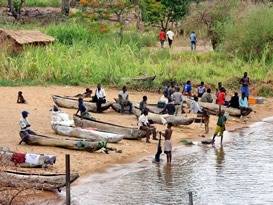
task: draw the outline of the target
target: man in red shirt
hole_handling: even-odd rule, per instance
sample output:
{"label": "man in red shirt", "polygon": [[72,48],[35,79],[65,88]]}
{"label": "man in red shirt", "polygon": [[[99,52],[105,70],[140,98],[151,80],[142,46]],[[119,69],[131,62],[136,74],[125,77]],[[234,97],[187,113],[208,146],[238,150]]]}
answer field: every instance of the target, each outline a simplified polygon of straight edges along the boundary
{"label": "man in red shirt", "polygon": [[219,105],[225,105],[225,92],[226,92],[225,88],[222,87],[220,90],[220,91],[217,95],[216,103]]}
{"label": "man in red shirt", "polygon": [[161,48],[165,47],[164,46],[164,43],[166,39],[166,34],[163,28],[162,28],[159,34],[159,39],[161,44]]}

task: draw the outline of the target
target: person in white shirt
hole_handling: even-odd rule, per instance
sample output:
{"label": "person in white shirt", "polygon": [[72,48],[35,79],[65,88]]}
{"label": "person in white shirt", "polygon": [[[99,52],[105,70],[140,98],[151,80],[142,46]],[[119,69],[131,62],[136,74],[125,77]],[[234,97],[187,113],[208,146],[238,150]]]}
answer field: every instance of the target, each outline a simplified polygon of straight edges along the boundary
{"label": "person in white shirt", "polygon": [[140,116],[138,120],[138,125],[140,130],[142,130],[146,132],[146,143],[150,143],[150,135],[153,135],[153,140],[157,140],[156,135],[156,128],[150,125],[149,121],[148,120],[148,111],[146,110],[144,110],[142,114]]}
{"label": "person in white shirt", "polygon": [[202,114],[203,113],[202,109],[199,104],[198,101],[198,97],[196,96],[194,96],[194,100],[191,101],[190,112],[194,113],[195,114]]}
{"label": "person in white shirt", "polygon": [[101,84],[98,84],[97,87],[95,94],[95,95],[92,101],[95,102],[96,102],[97,108],[97,112],[100,113],[102,112],[101,107],[102,104],[105,103],[106,103],[106,96],[105,92],[103,88],[101,88]]}
{"label": "person in white shirt", "polygon": [[172,47],[172,43],[174,39],[174,32],[169,29],[166,34],[167,34],[169,46],[171,48]]}
{"label": "person in white shirt", "polygon": [[51,123],[52,126],[59,125],[63,126],[74,127],[75,125],[74,126],[74,121],[69,119],[69,115],[66,113],[65,113],[59,109],[56,105],[54,105],[52,110],[50,111],[52,112],[51,115],[52,118]]}
{"label": "person in white shirt", "polygon": [[129,100],[129,95],[127,89],[127,87],[125,86],[123,86],[122,91],[121,90],[118,94],[118,103],[119,103],[121,107],[121,111],[119,112],[123,113],[124,111],[124,107],[127,106],[129,107],[129,113],[132,113],[132,104]]}
{"label": "person in white shirt", "polygon": [[163,108],[169,103],[169,99],[168,98],[167,93],[163,93],[163,94],[160,98],[157,104],[157,107],[162,108]]}
{"label": "person in white shirt", "polygon": [[28,138],[29,138],[30,134],[36,135],[37,134],[30,129],[31,126],[27,119],[29,113],[27,111],[23,111],[22,113],[22,117],[19,122],[20,128],[21,129],[19,133],[20,137],[21,137],[21,141],[18,143],[21,144],[23,142],[27,142]]}

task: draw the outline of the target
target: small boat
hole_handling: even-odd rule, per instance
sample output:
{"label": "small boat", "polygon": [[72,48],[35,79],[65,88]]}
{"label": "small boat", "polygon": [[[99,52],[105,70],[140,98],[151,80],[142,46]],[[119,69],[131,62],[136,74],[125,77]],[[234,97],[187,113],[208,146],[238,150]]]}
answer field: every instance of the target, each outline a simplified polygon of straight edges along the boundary
{"label": "small boat", "polygon": [[116,143],[122,140],[124,136],[120,134],[116,134],[108,132],[103,132],[97,131],[93,129],[87,129],[89,128],[83,129],[79,127],[72,127],[61,125],[53,124],[52,127],[56,134],[73,137],[89,140],[87,141],[105,141],[111,143]]}
{"label": "small boat", "polygon": [[[22,168],[37,168],[48,167],[48,165],[52,165],[55,164],[56,160],[56,156],[50,155],[41,154],[25,153],[21,153],[11,151],[7,149],[1,148],[0,149],[0,161],[4,164],[11,165],[9,164],[17,165]],[[23,154],[23,159],[19,159],[18,161],[18,153],[21,157]]]}
{"label": "small boat", "polygon": [[[240,109],[234,108],[223,106],[221,106],[221,110],[223,110],[229,114],[231,116],[236,117],[245,116],[249,115],[252,111],[252,109],[251,108],[244,110],[241,111]],[[205,110],[209,112],[209,114],[216,115],[218,114],[219,110],[219,106],[218,104],[210,103],[199,102],[200,106]]]}
{"label": "small boat", "polygon": [[[3,171],[1,172],[0,173],[0,182],[1,186],[12,187],[22,187],[25,189],[34,189],[51,191],[58,190],[61,188],[66,186],[66,175],[64,174],[35,174],[23,172],[7,171]],[[79,174],[73,172],[70,176],[70,183],[73,183],[78,177],[79,179]]]}
{"label": "small boat", "polygon": [[63,139],[46,136],[29,134],[29,136],[24,141],[26,144],[31,145],[50,146],[55,147],[59,147],[67,149],[77,150],[90,152],[94,152],[103,148],[106,148],[107,142],[103,141],[93,142],[81,140],[76,140],[64,138]]}
{"label": "small boat", "polygon": [[[56,95],[53,95],[52,98],[55,104],[60,107],[72,109],[78,109],[78,99],[71,97],[64,97]],[[88,111],[93,112],[97,112],[97,108],[96,103],[84,100],[84,104],[86,107]],[[104,111],[110,108],[112,103],[111,102],[107,102],[101,105],[101,110]]]}
{"label": "small boat", "polygon": [[[186,118],[181,116],[177,116],[164,114],[162,115],[149,112],[148,115],[148,117],[149,121],[150,121],[157,124],[162,124],[171,123],[175,126],[184,125],[189,125],[193,123],[194,122],[194,118]],[[138,117],[141,115],[141,111],[138,109],[133,109],[133,113]]]}
{"label": "small boat", "polygon": [[156,75],[149,76],[143,75],[145,76],[140,76],[132,78],[132,80],[137,81],[151,81],[155,80],[156,76]]}
{"label": "small boat", "polygon": [[[157,104],[148,104],[146,107],[150,113],[160,114],[164,109],[165,108],[159,108],[158,109]],[[134,107],[136,109],[140,109],[139,104],[135,104]]]}
{"label": "small boat", "polygon": [[94,128],[98,131],[109,132],[124,135],[124,139],[140,139],[145,137],[146,136],[146,132],[137,128],[133,127],[127,127],[113,124],[100,121],[82,118],[76,115],[73,116],[75,117],[73,117],[75,125],[84,128]]}

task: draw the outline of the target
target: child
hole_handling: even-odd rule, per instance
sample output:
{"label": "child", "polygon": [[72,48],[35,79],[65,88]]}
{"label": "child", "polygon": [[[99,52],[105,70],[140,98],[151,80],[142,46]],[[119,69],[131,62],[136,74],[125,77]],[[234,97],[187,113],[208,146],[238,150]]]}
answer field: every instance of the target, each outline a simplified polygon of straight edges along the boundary
{"label": "child", "polygon": [[164,146],[164,153],[166,154],[167,158],[167,163],[170,164],[171,164],[172,156],[172,147],[171,138],[173,130],[171,129],[172,127],[172,123],[168,123],[167,128],[165,131],[166,132],[161,135],[163,135],[165,139]]}
{"label": "child", "polygon": [[21,104],[25,104],[26,102],[26,100],[24,99],[22,91],[20,91],[18,92],[17,103]]}
{"label": "child", "polygon": [[221,137],[221,146],[222,144],[223,138],[223,134],[225,130],[225,126],[227,119],[227,117],[225,115],[225,111],[224,110],[220,111],[219,111],[217,124],[213,138],[211,142],[213,145],[215,141],[215,137],[219,134]]}

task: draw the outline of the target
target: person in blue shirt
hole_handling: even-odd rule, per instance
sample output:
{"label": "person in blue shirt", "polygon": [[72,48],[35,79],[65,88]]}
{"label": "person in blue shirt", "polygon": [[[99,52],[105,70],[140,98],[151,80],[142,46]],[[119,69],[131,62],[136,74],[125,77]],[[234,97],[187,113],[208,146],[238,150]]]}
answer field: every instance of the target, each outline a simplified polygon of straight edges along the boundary
{"label": "person in blue shirt", "polygon": [[244,116],[248,115],[252,110],[249,106],[248,104],[248,100],[246,94],[244,93],[242,93],[242,95],[239,101],[239,106],[241,111],[241,115]]}
{"label": "person in blue shirt", "polygon": [[80,111],[80,114],[81,118],[85,118],[95,120],[95,118],[93,118],[87,110],[84,104],[83,98],[79,98],[78,101],[78,109],[76,113],[76,116]]}
{"label": "person in blue shirt", "polygon": [[196,44],[197,40],[196,33],[192,31],[190,35],[191,50],[194,51],[192,50],[196,50]]}
{"label": "person in blue shirt", "polygon": [[191,82],[192,81],[186,81],[188,82],[184,85],[183,94],[187,96],[191,96],[192,87]]}

